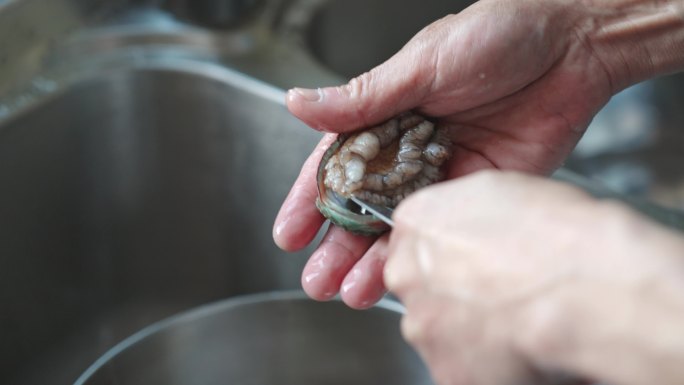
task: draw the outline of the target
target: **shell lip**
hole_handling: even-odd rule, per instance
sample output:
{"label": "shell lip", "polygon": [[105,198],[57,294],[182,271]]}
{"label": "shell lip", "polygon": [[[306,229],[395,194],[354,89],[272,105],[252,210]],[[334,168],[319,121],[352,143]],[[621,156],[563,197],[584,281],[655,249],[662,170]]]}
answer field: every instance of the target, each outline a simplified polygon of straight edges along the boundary
{"label": "shell lip", "polygon": [[352,133],[340,134],[324,153],[317,171],[318,198],[316,204],[320,212],[332,222],[348,230],[355,232],[377,234],[388,230],[389,226],[381,219],[382,215],[377,216],[361,210],[360,206],[351,200],[350,193],[367,203],[384,208],[392,208],[408,195],[421,188],[444,179],[442,166],[452,153],[450,136],[444,127],[438,127],[429,119],[418,114],[407,112],[376,126]]}
{"label": "shell lip", "polygon": [[349,198],[340,195],[326,187],[323,181],[323,176],[325,172],[325,164],[330,157],[348,136],[340,134],[334,143],[328,148],[323,156],[318,168],[317,177],[318,196],[316,200],[316,206],[321,213],[334,224],[354,233],[372,236],[381,234],[389,230],[390,226],[371,214],[361,214],[361,208]]}
{"label": "shell lip", "polygon": [[341,196],[319,184],[319,195],[316,201],[316,206],[322,214],[334,224],[352,232],[363,235],[378,235],[390,230],[390,226],[372,214],[360,214],[361,208],[354,202],[350,199]]}

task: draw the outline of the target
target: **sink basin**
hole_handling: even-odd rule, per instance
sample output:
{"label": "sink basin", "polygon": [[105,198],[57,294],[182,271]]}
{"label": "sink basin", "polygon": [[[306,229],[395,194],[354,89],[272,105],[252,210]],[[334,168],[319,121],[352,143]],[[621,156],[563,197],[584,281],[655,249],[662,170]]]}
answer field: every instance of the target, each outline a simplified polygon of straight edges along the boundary
{"label": "sink basin", "polygon": [[299,288],[299,275],[308,251],[288,256],[276,249],[271,237],[272,221],[300,166],[320,136],[290,116],[282,104],[283,92],[216,65],[195,63],[182,65],[116,70],[87,79],[0,126],[0,272],[2,313],[0,329],[13,332],[0,334],[0,382],[4,384],[70,384],[98,355],[137,329],[186,308],[236,294]]}
{"label": "sink basin", "polygon": [[329,0],[323,2],[313,13],[307,29],[308,45],[312,53],[322,64],[347,78],[356,76],[380,64],[392,56],[414,35],[430,23],[451,13],[458,13],[474,2],[459,0],[454,1],[430,0],[397,2],[392,0]]}
{"label": "sink basin", "polygon": [[123,341],[100,358],[76,381],[75,385],[148,385],[153,384],[176,385],[198,384],[209,385],[216,384],[345,385],[349,384],[372,385],[387,383],[395,385],[427,385],[432,383],[426,368],[420,361],[417,355],[401,337],[399,326],[402,308],[395,302],[384,300],[374,307],[362,312],[352,310],[337,299],[323,304],[309,299],[302,293],[277,292],[236,297],[197,308],[151,325]]}
{"label": "sink basin", "polygon": [[680,106],[680,101],[684,99],[684,72],[651,80],[633,86],[616,95],[612,99],[596,117],[568,162],[567,167],[594,180],[600,181],[611,189],[624,195],[650,201],[665,207],[680,211],[684,210],[684,174],[680,166],[684,161],[684,113]]}

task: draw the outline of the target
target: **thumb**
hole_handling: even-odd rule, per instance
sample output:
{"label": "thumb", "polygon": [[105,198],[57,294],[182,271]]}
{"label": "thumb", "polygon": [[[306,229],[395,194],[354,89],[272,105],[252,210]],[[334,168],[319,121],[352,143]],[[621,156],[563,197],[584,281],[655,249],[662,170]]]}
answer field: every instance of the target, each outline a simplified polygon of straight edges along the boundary
{"label": "thumb", "polygon": [[434,65],[423,45],[423,53],[409,44],[386,62],[340,86],[314,89],[295,88],[288,91],[286,98],[287,106],[290,112],[313,128],[321,131],[342,133],[377,124],[402,112],[418,107],[431,85],[434,74]]}

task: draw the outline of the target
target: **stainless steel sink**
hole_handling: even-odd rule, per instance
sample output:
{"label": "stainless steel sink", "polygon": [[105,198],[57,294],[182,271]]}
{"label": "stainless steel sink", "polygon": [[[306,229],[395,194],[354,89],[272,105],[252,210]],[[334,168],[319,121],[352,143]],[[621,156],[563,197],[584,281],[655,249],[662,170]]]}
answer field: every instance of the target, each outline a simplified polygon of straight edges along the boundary
{"label": "stainless steel sink", "polygon": [[312,53],[323,65],[348,78],[356,76],[380,64],[392,56],[414,35],[430,23],[451,13],[458,13],[474,2],[467,0],[444,1],[440,0],[405,1],[381,0],[327,0],[319,3],[317,7],[312,8],[310,22],[306,27],[306,36],[308,45]]}
{"label": "stainless steel sink", "polygon": [[319,137],[286,113],[280,91],[218,66],[189,62],[184,68],[178,61],[173,67],[165,66],[119,70],[88,79],[0,126],[0,251],[0,275],[3,315],[0,320],[0,336],[1,383],[7,383],[20,365],[36,366],[24,372],[46,377],[15,380],[22,383],[67,383],[108,347],[148,323],[194,305],[237,294],[299,287],[299,274],[307,251],[290,256],[278,251],[271,238],[271,223],[301,164]]}
{"label": "stainless steel sink", "polygon": [[310,82],[331,81],[335,77],[312,61],[294,54],[271,32],[272,17],[281,2],[269,2],[238,27],[218,26],[215,19],[204,25],[199,13],[180,13],[195,3],[138,1],[38,0],[16,0],[0,6],[0,43],[0,65],[0,144],[0,384],[68,384],[73,382],[97,357],[130,334],[151,323],[191,307],[240,294],[300,288],[300,270],[311,249],[288,255],[277,249],[271,238],[272,222],[301,165],[321,136],[292,117],[285,108],[283,87],[308,76]]}
{"label": "stainless steel sink", "polygon": [[567,163],[567,167],[578,173],[598,181],[624,195],[655,203],[681,212],[684,208],[684,173],[681,166],[684,162],[684,112],[681,108],[681,102],[684,98],[684,72],[651,80],[632,86],[614,97],[597,116]]}

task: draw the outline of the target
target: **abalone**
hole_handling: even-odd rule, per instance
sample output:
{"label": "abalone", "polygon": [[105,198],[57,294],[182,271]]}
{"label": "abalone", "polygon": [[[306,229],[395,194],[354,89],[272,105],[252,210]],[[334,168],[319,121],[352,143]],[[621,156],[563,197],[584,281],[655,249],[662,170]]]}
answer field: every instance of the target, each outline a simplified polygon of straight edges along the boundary
{"label": "abalone", "polygon": [[348,134],[339,135],[337,139],[326,151],[319,166],[317,178],[319,194],[316,204],[321,213],[335,224],[355,233],[374,235],[387,231],[389,227],[371,214],[363,213],[358,206],[350,200],[351,195],[376,205],[394,208],[407,196],[419,189],[444,179],[443,164],[451,155],[451,145],[446,129],[438,127],[431,121],[415,113],[405,113],[376,126]]}

